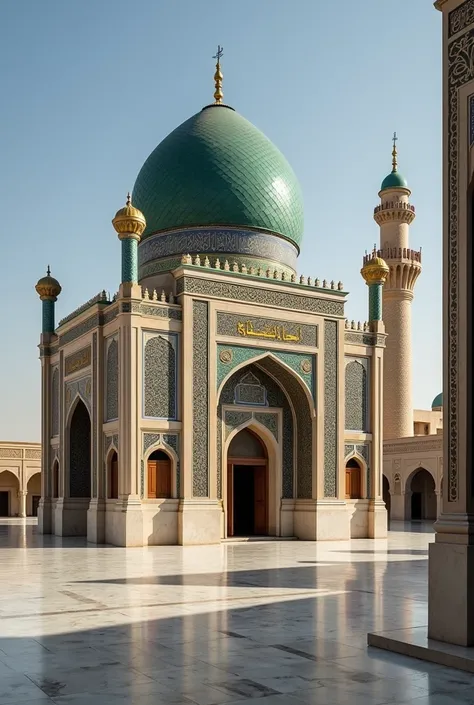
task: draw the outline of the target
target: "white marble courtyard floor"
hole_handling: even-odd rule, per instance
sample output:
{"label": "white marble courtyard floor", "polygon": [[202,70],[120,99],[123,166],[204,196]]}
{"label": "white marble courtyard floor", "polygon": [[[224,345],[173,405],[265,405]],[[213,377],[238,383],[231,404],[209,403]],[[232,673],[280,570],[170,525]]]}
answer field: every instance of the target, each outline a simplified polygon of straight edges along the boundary
{"label": "white marble courtyard floor", "polygon": [[159,547],[128,549],[87,546],[84,541],[40,536],[30,520],[4,520],[0,527],[0,705],[67,705],[107,705],[248,704],[258,702],[264,705],[373,705],[385,703],[411,703],[415,705],[463,705],[474,702],[474,676],[366,647],[367,632],[400,626],[410,627],[427,623],[427,547],[433,536],[428,526],[390,532],[388,541],[359,540],[348,543],[265,542],[191,548]]}

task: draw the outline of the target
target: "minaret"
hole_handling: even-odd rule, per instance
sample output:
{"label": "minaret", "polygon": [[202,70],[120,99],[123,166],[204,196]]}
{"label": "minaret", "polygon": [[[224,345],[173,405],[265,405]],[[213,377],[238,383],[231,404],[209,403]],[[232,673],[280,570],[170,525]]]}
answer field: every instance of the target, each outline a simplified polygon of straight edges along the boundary
{"label": "minaret", "polygon": [[392,172],[383,180],[379,194],[381,202],[374,210],[374,218],[380,229],[380,248],[377,254],[385,260],[390,271],[383,289],[383,318],[387,335],[384,360],[384,439],[393,439],[413,435],[412,369],[411,314],[411,305],[414,295],[414,287],[421,270],[421,252],[409,248],[409,227],[415,217],[415,208],[408,202],[411,193],[405,180],[398,170],[396,139],[396,132],[393,139]]}

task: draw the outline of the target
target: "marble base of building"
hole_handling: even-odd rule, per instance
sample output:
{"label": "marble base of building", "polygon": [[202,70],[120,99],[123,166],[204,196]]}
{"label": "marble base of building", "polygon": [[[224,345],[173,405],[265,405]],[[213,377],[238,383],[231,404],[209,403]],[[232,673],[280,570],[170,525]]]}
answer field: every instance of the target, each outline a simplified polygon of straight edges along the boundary
{"label": "marble base of building", "polygon": [[180,501],[178,519],[178,544],[183,545],[215,544],[220,542],[222,535],[221,531],[222,521],[222,505],[219,500],[205,499],[189,499]]}
{"label": "marble base of building", "polygon": [[44,534],[48,534],[55,533],[54,527],[53,516],[53,508],[51,500],[48,498],[41,498],[38,507],[38,529],[39,533]]}
{"label": "marble base of building", "polygon": [[[176,545],[202,545],[218,543],[227,538],[226,519],[223,503],[216,499],[161,499],[140,501],[137,497],[125,500],[73,499],[42,500],[39,509],[39,532],[62,536],[87,536],[87,542],[98,544],[105,543],[118,546]],[[352,538],[385,538],[387,534],[387,514],[383,503],[366,500],[345,501],[341,500],[298,500],[282,500],[276,529],[269,527],[268,536],[278,538],[294,538],[307,541],[321,541],[348,540]]]}
{"label": "marble base of building", "polygon": [[[56,501],[54,508],[54,524],[55,534],[59,536],[87,536],[88,521],[87,516],[90,500],[83,498],[61,498]],[[46,532],[43,525],[43,533],[47,533]]]}
{"label": "marble base of building", "polygon": [[[474,602],[472,598],[474,594],[474,546],[455,543],[446,543],[438,542],[438,535],[437,541],[429,546],[429,620],[428,638],[463,646],[474,646]],[[466,520],[466,529],[470,524]],[[450,600],[445,600],[448,593]],[[446,514],[442,518],[446,520]]]}
{"label": "marble base of building", "polygon": [[105,500],[101,499],[91,499],[87,515],[87,541],[94,543],[105,543]]}
{"label": "marble base of building", "polygon": [[387,538],[388,534],[388,516],[385,504],[383,501],[374,500],[369,502],[368,517],[368,534],[369,538],[375,538],[380,539]]}

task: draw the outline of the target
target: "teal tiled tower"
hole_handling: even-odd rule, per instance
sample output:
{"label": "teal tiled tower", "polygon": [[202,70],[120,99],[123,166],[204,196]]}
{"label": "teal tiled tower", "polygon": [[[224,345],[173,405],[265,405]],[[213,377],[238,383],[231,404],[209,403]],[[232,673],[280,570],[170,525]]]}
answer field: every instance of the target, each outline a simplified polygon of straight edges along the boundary
{"label": "teal tiled tower", "polygon": [[373,254],[364,256],[364,263],[361,270],[361,274],[369,288],[369,322],[378,321],[382,321],[382,294],[383,286],[389,274],[389,268],[385,261],[378,255],[374,246]]}
{"label": "teal tiled tower", "polygon": [[41,278],[36,284],[35,288],[42,302],[42,334],[49,334],[54,333],[55,327],[55,303],[61,291],[61,287],[58,281],[51,276],[50,268],[48,264],[46,276]]}
{"label": "teal tiled tower", "polygon": [[144,215],[136,208],[132,205],[130,192],[127,197],[126,205],[116,213],[112,223],[122,244],[122,257],[121,255],[122,269],[121,282],[134,284],[138,282],[138,243],[146,226],[146,221]]}

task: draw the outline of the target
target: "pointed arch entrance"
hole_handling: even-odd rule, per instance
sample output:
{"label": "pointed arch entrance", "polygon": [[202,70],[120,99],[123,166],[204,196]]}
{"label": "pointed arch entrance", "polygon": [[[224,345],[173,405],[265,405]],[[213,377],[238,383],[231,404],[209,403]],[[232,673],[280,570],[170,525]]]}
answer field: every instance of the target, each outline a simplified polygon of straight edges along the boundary
{"label": "pointed arch entrance", "polygon": [[268,489],[268,457],[265,445],[255,433],[248,428],[244,428],[235,435],[229,446],[227,456],[227,533],[228,537],[239,536],[266,535],[268,531],[269,496]]}
{"label": "pointed arch entrance", "polygon": [[83,401],[79,399],[76,405],[70,421],[69,434],[69,496],[72,498],[91,498],[91,423],[88,411]]}

